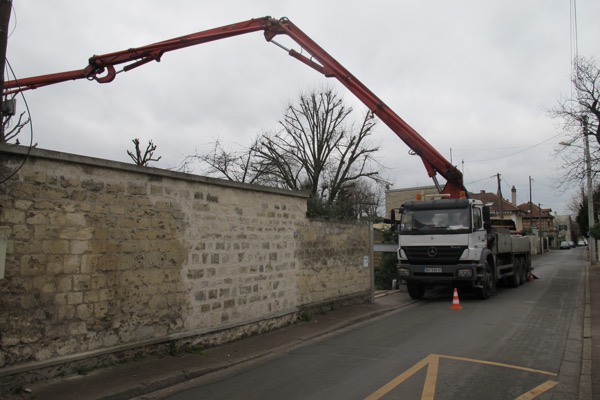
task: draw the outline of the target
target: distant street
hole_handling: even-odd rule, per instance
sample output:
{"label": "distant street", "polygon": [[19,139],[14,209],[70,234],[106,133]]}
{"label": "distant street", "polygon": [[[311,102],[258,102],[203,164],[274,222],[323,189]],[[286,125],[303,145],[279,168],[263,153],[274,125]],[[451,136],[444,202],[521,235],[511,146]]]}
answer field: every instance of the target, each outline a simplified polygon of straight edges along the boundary
{"label": "distant street", "polygon": [[338,334],[317,340],[275,357],[194,380],[141,398],[178,400],[207,399],[372,399],[459,399],[463,400],[498,399],[576,399],[581,352],[577,340],[568,339],[572,320],[580,326],[585,264],[583,247],[567,250],[556,250],[534,260],[535,273],[539,278],[516,289],[500,286],[497,294],[488,300],[479,300],[471,293],[459,293],[462,310],[450,310],[452,291],[437,292],[425,300],[377,319],[346,329]]}

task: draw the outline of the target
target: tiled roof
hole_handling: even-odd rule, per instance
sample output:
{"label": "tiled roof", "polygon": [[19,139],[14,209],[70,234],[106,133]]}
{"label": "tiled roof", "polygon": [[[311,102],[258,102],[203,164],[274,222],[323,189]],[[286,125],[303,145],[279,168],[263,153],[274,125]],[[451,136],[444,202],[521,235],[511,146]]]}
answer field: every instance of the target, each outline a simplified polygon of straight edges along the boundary
{"label": "tiled roof", "polygon": [[523,210],[517,207],[510,202],[497,196],[496,194],[488,192],[481,192],[477,193],[470,193],[469,196],[474,199],[477,199],[481,201],[485,204],[492,203],[491,209],[495,211],[500,211],[501,209],[505,212],[522,212]]}
{"label": "tiled roof", "polygon": [[[528,202],[519,205],[518,208],[523,211],[529,214],[530,210],[533,217],[536,218],[553,218],[555,217],[551,214],[552,210],[551,208],[541,208],[537,205],[533,203]],[[528,214],[526,218],[530,218]]]}

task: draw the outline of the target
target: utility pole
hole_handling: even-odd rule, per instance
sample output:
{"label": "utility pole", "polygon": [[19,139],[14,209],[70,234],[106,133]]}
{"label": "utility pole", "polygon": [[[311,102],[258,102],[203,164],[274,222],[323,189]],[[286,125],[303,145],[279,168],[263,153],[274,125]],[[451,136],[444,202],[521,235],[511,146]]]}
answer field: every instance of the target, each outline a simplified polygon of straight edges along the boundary
{"label": "utility pole", "polygon": [[[587,116],[583,116],[583,130],[585,149],[586,177],[587,180],[588,222],[590,233],[594,224],[594,216],[593,191],[591,167],[590,149],[589,147],[588,122]],[[590,234],[588,242],[590,257],[590,264],[597,264],[597,243],[596,238],[592,238]]]}
{"label": "utility pole", "polygon": [[[4,77],[6,58],[8,33],[10,16],[12,9],[12,0],[0,0],[0,107],[3,106],[4,99],[2,95],[4,91]],[[4,123],[3,116],[0,111],[0,142],[4,141]]]}
{"label": "utility pole", "polygon": [[501,190],[501,180],[500,175],[501,174],[497,173],[497,183],[498,187],[497,192],[497,196],[499,199],[500,205],[499,203],[500,215],[500,219],[504,219],[503,204],[503,198]]}
{"label": "utility pole", "polygon": [[529,178],[529,208],[530,224],[530,228],[533,234],[533,223],[532,204],[532,187],[531,182],[532,180],[530,175]]}
{"label": "utility pole", "polygon": [[542,232],[541,227],[542,229],[542,224],[541,220],[542,218],[542,212],[541,203],[538,203],[538,236],[541,237],[542,237]]}

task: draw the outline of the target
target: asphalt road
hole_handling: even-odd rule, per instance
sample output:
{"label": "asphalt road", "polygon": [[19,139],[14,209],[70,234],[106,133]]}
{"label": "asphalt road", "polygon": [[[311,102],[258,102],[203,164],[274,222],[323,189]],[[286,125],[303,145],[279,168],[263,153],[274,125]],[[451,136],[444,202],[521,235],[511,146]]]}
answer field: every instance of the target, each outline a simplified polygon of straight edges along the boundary
{"label": "asphalt road", "polygon": [[478,300],[471,292],[459,293],[462,310],[450,310],[452,291],[437,291],[421,302],[299,347],[254,363],[203,377],[141,398],[178,400],[197,399],[418,399],[556,399],[567,400],[576,398],[581,356],[580,332],[573,332],[573,326],[581,326],[581,322],[571,323],[573,318],[581,318],[585,262],[582,248],[558,251],[534,261],[535,273],[539,279],[518,288],[499,287],[497,294],[488,300]]}

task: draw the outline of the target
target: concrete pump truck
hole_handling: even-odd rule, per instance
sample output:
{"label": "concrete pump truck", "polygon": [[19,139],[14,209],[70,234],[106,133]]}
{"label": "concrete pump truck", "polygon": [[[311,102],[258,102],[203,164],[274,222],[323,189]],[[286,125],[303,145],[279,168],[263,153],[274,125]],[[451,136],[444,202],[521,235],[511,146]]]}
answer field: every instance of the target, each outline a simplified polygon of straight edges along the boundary
{"label": "concrete pump truck", "polygon": [[[412,201],[399,205],[400,217],[398,222],[393,215],[390,220],[399,229],[398,273],[403,283],[407,285],[410,296],[416,299],[422,298],[427,288],[433,285],[468,286],[475,288],[481,298],[485,299],[492,295],[499,280],[504,279],[514,288],[527,280],[531,269],[529,242],[527,238],[512,236],[509,231],[493,228],[489,207],[480,201],[468,198],[468,193],[463,184],[463,174],[353,75],[287,18],[276,19],[266,16],[199,32],[144,46],[91,57],[83,69],[3,82],[2,92],[7,106],[2,109],[14,110],[13,95],[23,91],[71,80],[84,79],[105,83],[113,81],[118,72],[127,72],[152,61],[159,61],[166,52],[262,30],[266,40],[285,50],[288,54],[327,77],[335,78],[359,99],[372,113],[380,118],[422,161],[428,174],[433,179],[441,198],[418,201]],[[286,35],[301,47],[301,52],[286,48],[274,40],[278,35]],[[436,178],[438,174],[446,180],[443,189]],[[125,63],[120,71],[115,67]]]}

